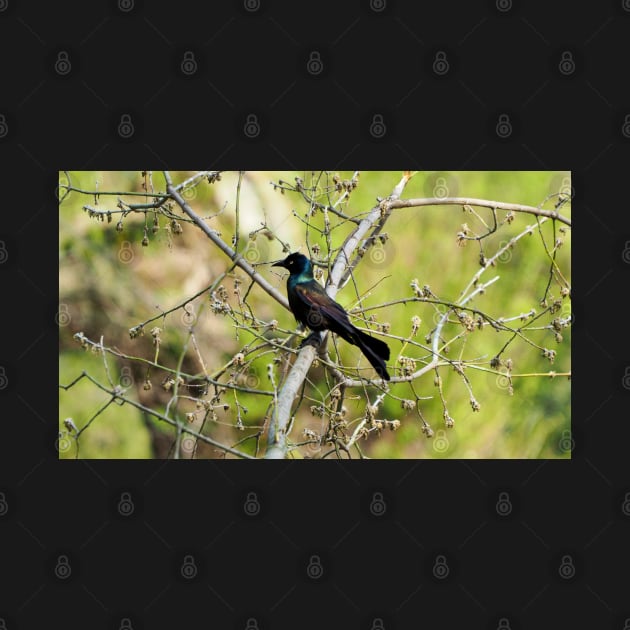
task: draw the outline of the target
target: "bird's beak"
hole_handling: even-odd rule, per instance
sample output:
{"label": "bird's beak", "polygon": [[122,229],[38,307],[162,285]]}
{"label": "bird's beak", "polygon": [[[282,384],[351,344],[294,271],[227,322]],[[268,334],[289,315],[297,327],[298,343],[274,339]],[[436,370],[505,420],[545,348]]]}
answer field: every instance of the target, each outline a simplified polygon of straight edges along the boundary
{"label": "bird's beak", "polygon": [[273,263],[272,264],[271,266],[277,266],[284,267],[284,259],[282,260],[280,260]]}

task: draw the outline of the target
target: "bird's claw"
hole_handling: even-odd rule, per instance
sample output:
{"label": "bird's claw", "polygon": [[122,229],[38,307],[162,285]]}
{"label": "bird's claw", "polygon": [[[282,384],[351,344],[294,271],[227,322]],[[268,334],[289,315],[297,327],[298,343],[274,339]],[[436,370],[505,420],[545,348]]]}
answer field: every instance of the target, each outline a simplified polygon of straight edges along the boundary
{"label": "bird's claw", "polygon": [[299,345],[299,350],[306,346],[311,345],[315,347],[315,348],[319,348],[321,343],[321,339],[319,333],[314,331],[309,334]]}

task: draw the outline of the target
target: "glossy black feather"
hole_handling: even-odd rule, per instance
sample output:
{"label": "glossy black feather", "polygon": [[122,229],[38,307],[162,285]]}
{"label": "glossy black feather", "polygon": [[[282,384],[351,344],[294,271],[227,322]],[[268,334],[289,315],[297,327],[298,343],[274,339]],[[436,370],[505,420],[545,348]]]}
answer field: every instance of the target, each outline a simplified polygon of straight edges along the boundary
{"label": "glossy black feather", "polygon": [[390,350],[386,343],[365,333],[352,325],[344,308],[328,296],[321,285],[313,278],[311,262],[304,256],[295,252],[285,259],[274,264],[288,269],[290,273],[287,283],[287,294],[290,307],[297,321],[315,331],[329,330],[338,335],[349,343],[358,346],[379,375],[386,380],[391,380],[384,362],[390,358]]}

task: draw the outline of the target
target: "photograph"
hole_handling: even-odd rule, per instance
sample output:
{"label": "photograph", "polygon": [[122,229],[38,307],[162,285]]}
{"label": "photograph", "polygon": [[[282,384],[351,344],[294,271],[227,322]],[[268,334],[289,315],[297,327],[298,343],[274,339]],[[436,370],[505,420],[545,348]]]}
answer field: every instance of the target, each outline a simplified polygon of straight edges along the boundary
{"label": "photograph", "polygon": [[59,170],[59,422],[57,446],[59,459],[347,459],[408,460],[431,459],[571,459],[571,202],[573,193],[570,171],[77,171]]}

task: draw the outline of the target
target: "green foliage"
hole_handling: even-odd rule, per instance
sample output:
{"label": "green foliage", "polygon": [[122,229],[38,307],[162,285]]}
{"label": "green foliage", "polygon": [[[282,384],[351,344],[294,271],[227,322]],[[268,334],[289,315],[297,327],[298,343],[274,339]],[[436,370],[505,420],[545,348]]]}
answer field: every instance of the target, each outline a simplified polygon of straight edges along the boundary
{"label": "green foliage", "polygon": [[[253,327],[239,315],[213,311],[207,293],[189,304],[195,318],[193,344],[181,309],[151,323],[137,339],[129,339],[128,329],[171,308],[215,282],[229,267],[229,261],[197,228],[182,219],[183,233],[178,236],[163,217],[154,233],[152,212],[124,216],[122,232],[115,229],[121,215],[113,214],[111,223],[90,219],[81,206],[87,204],[115,212],[117,196],[90,196],[72,192],[60,207],[60,301],[69,304],[72,323],[61,331],[60,379],[65,384],[85,370],[106,384],[101,357],[78,351],[72,336],[79,331],[129,355],[152,361],[156,351],[150,331],[155,326],[162,330],[158,362],[168,370],[148,370],[157,411],[164,411],[163,380],[182,363],[185,374],[202,376],[204,371],[243,386],[267,391],[282,384],[287,359],[265,347],[235,363],[234,356],[271,338],[283,341],[295,327],[294,317],[255,284],[249,291],[246,302],[259,322],[278,324]],[[425,302],[391,303],[415,295],[410,283],[427,286],[440,302],[454,303],[480,267],[480,244],[487,259],[531,224],[534,228],[482,274],[481,283],[499,275],[499,279],[468,305],[498,320],[545,309],[540,300],[562,300],[561,315],[570,314],[570,296],[562,297],[554,278],[546,296],[552,265],[540,235],[551,250],[556,239],[565,240],[555,256],[559,270],[570,283],[570,230],[562,233],[548,221],[538,229],[535,217],[519,213],[482,241],[457,241],[465,223],[470,236],[484,234],[493,223],[492,210],[474,207],[475,214],[459,204],[396,209],[384,227],[385,239],[367,251],[336,300],[357,315],[354,324],[376,330],[387,323],[392,368],[399,368],[398,353],[416,360],[418,369],[431,358],[427,338],[445,307]],[[393,384],[377,414],[379,419],[400,421],[400,429],[375,431],[357,443],[364,455],[377,458],[566,458],[571,452],[565,448],[570,429],[570,382],[566,376],[549,377],[547,372],[570,373],[571,327],[563,329],[561,341],[546,327],[553,317],[509,321],[510,327],[541,327],[511,341],[501,358],[513,361],[512,393],[490,362],[512,336],[487,327],[466,332],[453,314],[442,337],[455,340],[448,348],[448,359],[472,362],[464,371],[481,410],[473,411],[467,386],[452,365],[439,368],[442,389],[454,427],[444,427],[444,410],[433,371],[410,383]],[[355,226],[330,213],[312,212],[299,194],[274,192],[269,181],[295,183],[295,173],[254,173],[246,175],[240,200],[238,246],[251,262],[270,262],[286,256],[280,242],[324,262],[335,255]],[[540,206],[547,196],[571,185],[569,172],[433,172],[415,174],[405,189],[403,198],[454,196]],[[210,413],[198,408],[197,397],[184,388],[175,413],[182,423],[189,412],[195,414],[195,426],[217,441],[232,445],[263,430],[270,412],[270,396],[227,390]],[[112,404],[81,436],[80,457],[149,457],[151,452],[147,428],[136,408]],[[221,182],[196,186],[188,200],[229,245],[237,225],[235,211],[237,174],[225,174]],[[319,417],[317,409],[330,406],[331,383],[321,365],[312,366],[291,436],[294,442],[306,441],[309,431],[322,435],[328,425],[328,416]],[[389,193],[402,175],[398,172],[361,173],[358,186],[339,210],[359,219]],[[60,393],[60,426],[69,415],[80,428],[108,396],[84,380],[78,387]],[[140,173],[71,173],[72,185],[85,190],[115,191],[143,192]],[[370,387],[348,389],[344,403],[347,436],[351,434],[380,390]],[[352,373],[357,364],[367,376],[370,368],[356,348],[339,339],[328,347],[332,358]],[[239,270],[219,280],[227,295],[225,302],[236,313],[244,312],[237,296],[249,290],[249,279]],[[319,186],[322,203],[334,203],[339,196],[323,194],[332,177],[299,173],[306,187]],[[264,265],[256,269],[284,294],[284,275]],[[331,446],[294,450],[292,457],[322,456]],[[138,398],[147,370],[144,366],[133,376]],[[553,365],[529,341],[557,352]],[[255,439],[237,445],[240,451],[255,454]],[[155,191],[165,189],[162,173],[153,173]],[[120,254],[126,242],[134,256],[125,263]],[[197,456],[216,457],[219,451],[199,448]],[[404,410],[400,400],[417,400],[415,409]],[[118,376],[124,363],[108,358]],[[413,316],[421,318],[416,334],[411,337]],[[173,435],[164,422],[153,420],[154,426]],[[433,437],[426,437],[422,418],[431,426]],[[353,173],[340,172],[340,180],[351,180]],[[506,211],[496,211],[499,222],[505,221]],[[180,182],[193,173],[173,174]],[[369,322],[358,316],[362,307]],[[560,212],[570,217],[569,205]],[[148,233],[148,247],[140,244]],[[61,457],[74,457],[72,449]]]}
{"label": "green foliage", "polygon": [[[146,458],[151,456],[149,437],[138,411],[129,405],[119,405],[114,403],[109,405],[80,437],[78,456],[82,459],[99,459],[104,457],[123,459]],[[74,459],[77,455],[77,442],[74,438],[75,433],[68,430],[64,423],[65,418],[71,418],[77,429],[81,431],[89,419],[112,398],[108,395],[95,387],[85,379],[68,391],[60,390],[60,407],[59,430],[65,437],[60,441],[59,458],[64,459]],[[89,372],[104,382],[107,381],[102,357],[90,352],[68,350],[60,355],[60,383],[68,384],[83,371]],[[117,382],[121,381],[114,362],[110,360],[110,368]]]}

